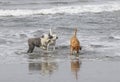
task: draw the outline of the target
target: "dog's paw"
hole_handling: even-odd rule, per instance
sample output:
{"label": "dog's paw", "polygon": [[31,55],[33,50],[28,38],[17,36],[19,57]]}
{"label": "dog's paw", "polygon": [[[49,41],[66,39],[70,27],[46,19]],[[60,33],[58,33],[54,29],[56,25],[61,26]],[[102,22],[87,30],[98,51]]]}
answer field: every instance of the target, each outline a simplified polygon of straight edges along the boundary
{"label": "dog's paw", "polygon": [[47,48],[43,46],[42,48],[43,50],[47,50]]}

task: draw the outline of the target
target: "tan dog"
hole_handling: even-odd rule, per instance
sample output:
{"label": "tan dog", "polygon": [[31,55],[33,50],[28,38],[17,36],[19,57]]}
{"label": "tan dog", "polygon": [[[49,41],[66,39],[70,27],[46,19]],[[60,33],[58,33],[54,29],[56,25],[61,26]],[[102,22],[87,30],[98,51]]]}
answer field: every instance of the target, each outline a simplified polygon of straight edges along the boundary
{"label": "tan dog", "polygon": [[76,35],[77,31],[77,28],[75,28],[75,31],[73,36],[70,41],[70,50],[72,55],[73,53],[74,52],[79,53],[79,50],[81,50],[80,43]]}

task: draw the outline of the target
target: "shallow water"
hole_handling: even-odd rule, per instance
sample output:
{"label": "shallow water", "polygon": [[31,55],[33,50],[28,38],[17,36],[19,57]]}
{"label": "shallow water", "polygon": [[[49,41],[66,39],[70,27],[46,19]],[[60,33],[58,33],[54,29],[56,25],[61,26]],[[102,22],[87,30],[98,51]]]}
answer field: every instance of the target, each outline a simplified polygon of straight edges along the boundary
{"label": "shallow water", "polygon": [[1,78],[0,76],[0,81],[5,82],[24,82],[28,81],[31,82],[35,81],[35,82],[39,81],[46,82],[59,82],[63,81],[70,82],[81,82],[79,81],[86,82],[91,82],[89,81],[96,82],[107,82],[105,81],[114,82],[119,82],[120,80],[119,78],[120,66],[118,66],[120,63],[120,62],[115,62],[105,61],[107,62],[99,61],[87,61],[73,60],[67,61],[69,60],[61,61],[53,61],[49,62],[49,58],[48,58],[43,62],[36,62],[20,64],[1,64],[0,72]]}
{"label": "shallow water", "polygon": [[[119,74],[120,48],[120,22],[119,24],[120,18],[120,1],[118,0],[61,0],[63,1],[57,0],[23,0],[0,0],[0,54],[1,76],[0,81],[5,82],[15,82],[21,81],[25,82],[27,81],[31,82],[36,81],[49,82],[47,81],[55,82],[61,80],[61,81],[78,82],[82,81],[83,82],[98,82],[100,81],[105,82],[109,81],[110,82],[119,82],[119,77],[118,79]],[[40,37],[44,33],[48,33],[50,28],[52,28],[53,32],[55,32],[59,38],[56,44],[56,50],[52,52],[53,51],[47,52],[42,50],[37,47],[32,54],[26,54],[28,47],[27,42],[28,38],[35,37]],[[79,57],[70,56],[69,41],[74,32],[74,27],[78,28],[77,36],[81,43],[82,49],[79,54]],[[74,68],[71,67],[76,67]]]}
{"label": "shallow water", "polygon": [[[64,54],[69,53],[69,41],[71,37],[73,34],[74,27],[76,26],[78,27],[78,31],[77,36],[80,41],[82,48],[81,55],[87,58],[104,58],[108,57],[112,58],[117,57],[119,58],[120,54],[119,48],[120,39],[119,20],[120,20],[118,16],[119,16],[119,12],[118,11],[116,12],[110,12],[95,13],[91,14],[89,13],[82,15],[58,15],[60,14],[52,15],[38,15],[27,17],[1,17],[2,20],[1,20],[0,42],[0,49],[1,55],[0,53],[1,59],[0,63],[10,63],[7,61],[15,61],[19,62],[19,60],[23,60],[25,63],[27,59],[28,60],[26,57],[27,56],[26,52],[28,48],[27,41],[28,38],[34,37],[38,37],[42,35],[43,33],[47,33],[49,32],[49,28],[52,27],[53,31],[57,34],[59,38],[57,41],[56,46],[59,49],[56,49],[58,55],[61,51],[63,55]],[[40,52],[39,48],[38,50],[37,48],[38,52]]]}

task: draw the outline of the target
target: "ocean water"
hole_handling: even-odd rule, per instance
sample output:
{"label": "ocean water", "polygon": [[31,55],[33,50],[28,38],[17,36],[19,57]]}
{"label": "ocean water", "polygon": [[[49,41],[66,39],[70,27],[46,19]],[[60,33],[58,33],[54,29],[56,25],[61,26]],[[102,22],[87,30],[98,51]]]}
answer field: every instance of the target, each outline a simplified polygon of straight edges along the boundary
{"label": "ocean water", "polygon": [[[71,82],[109,82],[119,82],[119,70],[120,66],[118,66],[120,62],[115,62],[120,60],[120,4],[120,0],[0,0],[0,74],[1,72],[0,82],[36,82],[40,81],[45,82],[58,82],[62,81]],[[56,50],[47,52],[36,47],[32,54],[27,54],[28,46],[27,42],[28,38],[36,37],[40,37],[44,33],[48,33],[50,28],[52,28],[52,31],[56,33],[59,38],[56,43]],[[78,28],[77,36],[83,49],[79,52],[79,57],[73,56],[70,55],[70,50],[69,43],[70,39],[73,34],[76,27]]]}
{"label": "ocean water", "polygon": [[65,0],[0,0],[0,53],[0,63],[27,63],[33,61],[45,61],[41,58],[43,57],[44,59],[44,55],[45,53],[38,48],[35,49],[34,54],[30,55],[26,53],[28,48],[27,42],[28,38],[41,36],[44,33],[48,33],[50,27],[57,34],[59,38],[56,45],[57,47],[56,51],[48,53],[46,53],[50,56],[54,56],[56,62],[57,61],[65,61],[67,58],[69,61],[69,41],[72,35],[73,35],[74,29],[76,26],[78,29],[77,36],[80,41],[82,48],[81,52],[80,53],[80,57],[83,59],[89,59],[110,60],[115,60],[119,61],[120,59],[120,6],[120,1],[118,0]]}

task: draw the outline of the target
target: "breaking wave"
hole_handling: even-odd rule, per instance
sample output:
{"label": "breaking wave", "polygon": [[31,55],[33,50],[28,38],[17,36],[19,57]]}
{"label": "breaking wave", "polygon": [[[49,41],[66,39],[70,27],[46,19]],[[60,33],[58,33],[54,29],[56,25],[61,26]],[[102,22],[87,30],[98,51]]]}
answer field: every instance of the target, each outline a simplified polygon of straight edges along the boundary
{"label": "breaking wave", "polygon": [[107,3],[105,4],[91,5],[81,5],[67,6],[56,7],[47,9],[40,9],[36,10],[26,9],[18,9],[8,10],[10,9],[6,10],[0,9],[0,16],[23,16],[34,15],[38,14],[42,15],[55,14],[59,14],[57,13],[61,14],[65,14],[63,13],[70,14],[76,14],[90,12],[94,13],[108,11],[106,12],[110,12],[120,10],[120,6],[119,3]]}

